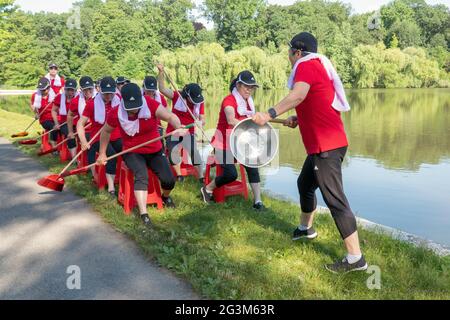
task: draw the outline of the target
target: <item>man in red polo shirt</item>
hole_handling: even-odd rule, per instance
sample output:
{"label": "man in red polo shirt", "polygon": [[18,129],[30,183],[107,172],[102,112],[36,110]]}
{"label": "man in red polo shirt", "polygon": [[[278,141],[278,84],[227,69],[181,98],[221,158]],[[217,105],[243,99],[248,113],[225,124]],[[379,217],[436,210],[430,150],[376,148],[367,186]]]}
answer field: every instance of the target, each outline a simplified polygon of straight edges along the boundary
{"label": "man in red polo shirt", "polygon": [[294,108],[297,115],[289,117],[286,125],[293,128],[299,126],[301,135],[308,155],[297,182],[300,196],[301,210],[301,222],[299,227],[294,230],[293,240],[304,239],[313,239],[317,237],[317,233],[312,226],[317,204],[315,191],[319,188],[327,205],[330,210],[348,252],[344,259],[325,266],[327,270],[336,273],[342,273],[367,269],[367,264],[360,249],[356,220],[343,190],[342,173],[341,166],[348,147],[348,143],[343,123],[340,116],[340,111],[349,111],[349,107],[341,81],[330,61],[324,56],[317,53],[317,40],[312,34],[304,32],[295,36],[289,43],[289,59],[293,67],[289,83],[290,93],[274,107],[269,109],[267,113],[258,113],[252,118],[256,123],[262,125],[282,114]]}

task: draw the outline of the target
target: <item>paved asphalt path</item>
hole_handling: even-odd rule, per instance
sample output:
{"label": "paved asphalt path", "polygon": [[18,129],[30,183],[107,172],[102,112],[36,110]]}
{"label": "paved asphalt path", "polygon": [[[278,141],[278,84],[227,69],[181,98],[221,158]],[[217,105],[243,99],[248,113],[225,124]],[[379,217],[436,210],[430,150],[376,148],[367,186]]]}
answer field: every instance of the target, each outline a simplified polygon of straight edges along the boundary
{"label": "paved asphalt path", "polygon": [[[66,190],[62,193],[53,192],[37,185],[37,178],[45,176],[49,173],[38,162],[23,154],[6,140],[0,137],[0,299],[175,299],[199,299],[188,284],[166,270],[159,267],[142,255],[135,244],[103,221],[87,204],[83,199]],[[68,267],[73,265],[78,266],[81,273],[81,289],[69,290],[67,286],[67,279],[72,275],[67,273]]]}

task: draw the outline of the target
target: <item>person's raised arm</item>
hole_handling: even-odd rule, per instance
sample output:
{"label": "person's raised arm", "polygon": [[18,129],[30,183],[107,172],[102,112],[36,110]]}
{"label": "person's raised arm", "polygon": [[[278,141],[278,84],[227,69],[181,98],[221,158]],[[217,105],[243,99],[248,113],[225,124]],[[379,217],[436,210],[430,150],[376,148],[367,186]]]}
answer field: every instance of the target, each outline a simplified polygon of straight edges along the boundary
{"label": "person's raised arm", "polygon": [[163,106],[160,104],[156,112],[156,116],[160,119],[167,122],[176,129],[176,134],[172,133],[175,135],[181,136],[185,135],[190,131],[187,129],[183,129],[183,127],[180,120],[177,115],[174,114],[169,111]]}
{"label": "person's raised arm", "polygon": [[226,106],[224,109],[224,110],[228,125],[232,126],[232,127],[236,126],[239,122],[238,118],[237,120],[236,117],[235,110],[234,108],[230,106]]}
{"label": "person's raised arm", "polygon": [[159,90],[163,95],[169,99],[173,99],[174,95],[174,93],[172,89],[166,87],[165,84],[165,79],[164,66],[161,64],[157,64],[157,67],[159,72],[157,77]]}

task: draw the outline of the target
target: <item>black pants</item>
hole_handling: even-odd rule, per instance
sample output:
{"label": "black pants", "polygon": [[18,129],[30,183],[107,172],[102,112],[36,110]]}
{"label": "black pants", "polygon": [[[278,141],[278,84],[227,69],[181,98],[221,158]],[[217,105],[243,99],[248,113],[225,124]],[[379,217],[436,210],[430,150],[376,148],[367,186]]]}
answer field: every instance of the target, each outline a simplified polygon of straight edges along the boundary
{"label": "black pants", "polygon": [[[49,131],[53,129],[55,124],[53,120],[46,120],[48,121],[44,121],[41,125],[45,130]],[[57,130],[50,132],[50,140],[54,142],[56,142],[58,138],[58,130]]]}
{"label": "black pants", "polygon": [[[62,135],[66,138],[67,138],[68,134],[68,128],[67,123],[62,126],[61,126],[59,130]],[[76,142],[75,138],[67,140],[67,145],[70,150],[71,149],[76,148]],[[75,129],[73,132],[76,131]]]}
{"label": "black pants", "polygon": [[[219,149],[215,149],[215,155],[216,159],[222,168],[223,170],[223,175],[215,177],[215,183],[217,187],[220,187],[236,180],[238,176],[237,170],[234,162],[235,160],[231,152],[232,151],[227,151]],[[260,177],[258,168],[252,168],[244,166],[247,173],[248,179],[250,183],[260,183]]]}
{"label": "black pants", "polygon": [[148,168],[150,168],[157,176],[161,184],[162,189],[167,190],[172,190],[175,186],[175,180],[168,161],[162,150],[152,154],[129,153],[122,156],[127,166],[133,173],[135,178],[134,187],[135,190],[144,191],[148,190]]}
{"label": "black pants", "polygon": [[181,146],[189,153],[192,163],[195,167],[201,165],[201,157],[199,152],[197,146],[194,134],[190,134],[183,137],[168,137],[166,140],[166,145],[168,150],[170,163],[173,165],[179,165],[182,161],[179,150]]}
{"label": "black pants", "polygon": [[[119,139],[115,141],[110,141],[107,147],[106,154],[109,157],[114,155],[122,151],[122,141],[123,140]],[[96,154],[99,150],[100,144],[99,140],[93,144],[91,146],[88,152],[88,161],[90,165],[96,161]],[[116,158],[113,159],[107,162],[106,167],[106,173],[111,175],[115,175],[116,173],[116,168],[117,162]]]}
{"label": "black pants", "polygon": [[356,220],[348,201],[344,193],[342,178],[342,163],[348,147],[344,147],[319,154],[308,155],[305,161],[297,183],[300,196],[300,200],[302,211],[306,213],[311,213],[316,209],[317,201],[315,191],[319,188],[326,204],[330,210],[342,238],[345,239],[357,230]]}

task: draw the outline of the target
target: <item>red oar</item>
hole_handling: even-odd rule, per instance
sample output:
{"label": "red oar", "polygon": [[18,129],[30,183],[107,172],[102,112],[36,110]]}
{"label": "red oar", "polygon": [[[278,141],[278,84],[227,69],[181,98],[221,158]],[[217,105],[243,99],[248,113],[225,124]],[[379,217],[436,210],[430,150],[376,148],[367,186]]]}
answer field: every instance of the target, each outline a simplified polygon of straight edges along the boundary
{"label": "red oar", "polygon": [[[51,175],[38,181],[38,184],[42,186],[50,189],[56,191],[62,191],[64,187],[64,177],[75,175],[86,172],[86,171],[98,164],[94,163],[93,164],[77,169],[66,172],[67,167],[58,175]],[[170,133],[151,140],[135,146],[107,158],[106,161],[108,161],[140,148],[146,145],[150,144],[168,137],[173,135],[174,131]],[[185,129],[192,128],[195,124],[191,124],[183,127]]]}
{"label": "red oar", "polygon": [[[64,185],[64,181],[63,176],[68,169],[78,158],[83,152],[86,152],[84,150],[80,150],[80,151],[66,166],[57,176],[56,174],[50,175],[40,179],[38,182],[38,184],[44,187],[48,188],[52,190],[61,192],[63,189]],[[89,145],[100,135],[104,128],[103,126],[91,139],[88,143],[89,143]],[[86,171],[85,169],[83,172]]]}
{"label": "red oar", "polygon": [[[28,136],[29,133],[27,131],[40,117],[49,106],[53,104],[53,101],[52,101],[44,107],[44,108],[30,124],[23,132],[20,132],[16,134],[11,135],[12,138],[23,137]],[[32,144],[34,143],[30,143],[28,144]],[[24,144],[26,144],[25,142]]]}
{"label": "red oar", "polygon": [[[37,143],[38,142],[37,138],[38,139],[46,135],[47,135],[56,130],[59,130],[59,128],[67,123],[67,121],[66,121],[57,128],[52,129],[41,134],[34,139],[30,139],[22,140],[19,141],[19,144],[26,145],[32,145]],[[78,117],[79,116],[75,116],[74,119]]]}
{"label": "red oar", "polygon": [[[38,152],[37,156],[41,156],[49,154],[58,150],[58,147],[67,142],[70,138],[67,138],[65,139],[59,143],[53,148],[49,150],[43,151]],[[85,129],[89,128],[92,124],[90,122],[89,124],[85,126]],[[78,133],[77,131],[74,135],[74,137],[78,135]]]}

